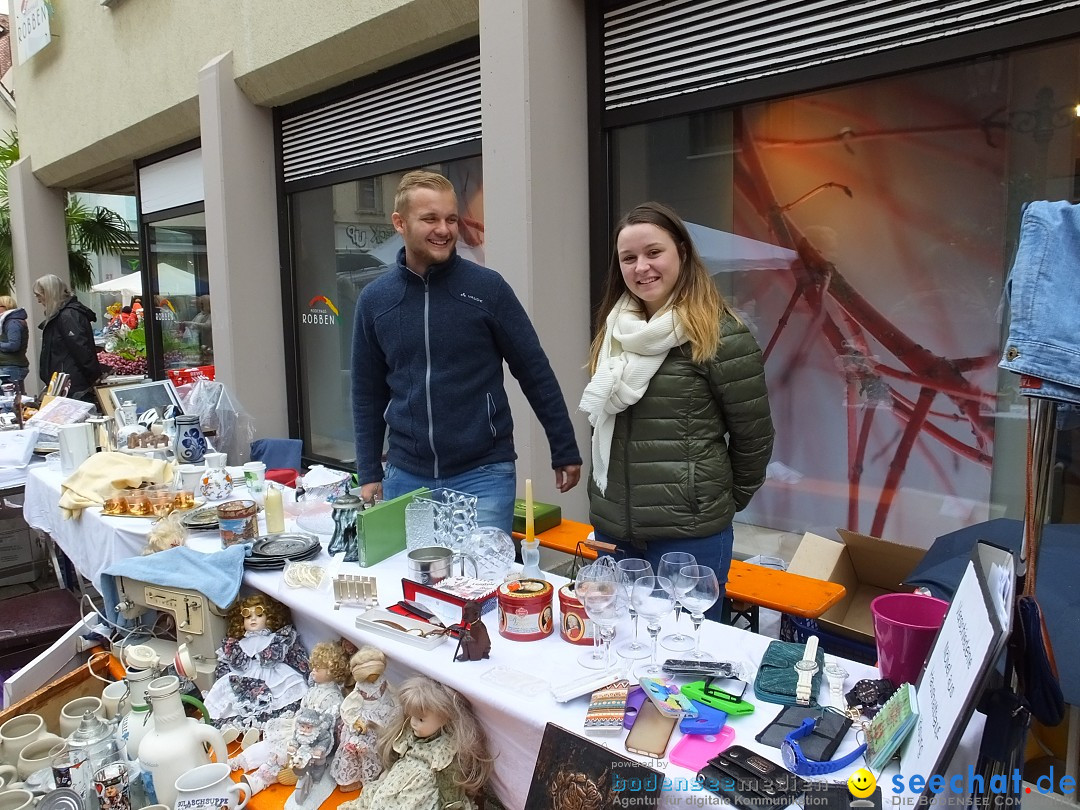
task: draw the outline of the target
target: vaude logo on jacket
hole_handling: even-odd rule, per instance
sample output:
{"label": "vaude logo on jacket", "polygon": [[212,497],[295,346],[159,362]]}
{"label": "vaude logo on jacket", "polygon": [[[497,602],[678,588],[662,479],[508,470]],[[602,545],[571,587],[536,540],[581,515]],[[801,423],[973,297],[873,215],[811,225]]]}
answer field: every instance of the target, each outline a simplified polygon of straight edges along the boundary
{"label": "vaude logo on jacket", "polygon": [[463,298],[479,303],[484,303],[483,299],[473,295],[463,292],[459,294]]}

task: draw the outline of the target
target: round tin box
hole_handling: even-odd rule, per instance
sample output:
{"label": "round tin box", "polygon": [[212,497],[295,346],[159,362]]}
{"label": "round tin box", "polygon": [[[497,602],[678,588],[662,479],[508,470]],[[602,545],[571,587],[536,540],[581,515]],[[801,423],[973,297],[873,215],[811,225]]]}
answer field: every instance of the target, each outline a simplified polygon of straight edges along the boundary
{"label": "round tin box", "polygon": [[561,587],[558,592],[560,611],[560,634],[563,640],[576,645],[592,645],[594,641],[594,625],[588,618],[581,601],[575,596],[570,584]]}
{"label": "round tin box", "polygon": [[532,579],[519,579],[503,583],[498,590],[499,631],[502,636],[515,641],[530,641],[543,639],[553,633],[553,586],[544,580]]}

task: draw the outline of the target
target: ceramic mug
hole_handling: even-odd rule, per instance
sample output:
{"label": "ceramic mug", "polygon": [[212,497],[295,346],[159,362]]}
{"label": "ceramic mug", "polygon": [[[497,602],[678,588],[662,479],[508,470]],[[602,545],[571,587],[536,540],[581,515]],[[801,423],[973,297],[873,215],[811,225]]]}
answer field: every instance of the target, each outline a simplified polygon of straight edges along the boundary
{"label": "ceramic mug", "polygon": [[37,771],[49,766],[54,753],[53,749],[63,744],[63,740],[54,734],[46,733],[24,747],[20,753],[17,766],[17,773],[20,779],[24,781]]}
{"label": "ceramic mug", "polygon": [[17,777],[17,770],[14,764],[0,764],[0,790],[4,789],[4,785],[10,785]]}
{"label": "ceramic mug", "polygon": [[106,719],[111,720],[120,715],[125,714],[129,707],[129,688],[127,682],[122,680],[107,685],[103,690],[101,696],[101,701],[105,714]]}
{"label": "ceramic mug", "polygon": [[245,807],[250,796],[246,786],[232,781],[230,765],[223,763],[211,763],[197,767],[182,775],[174,782],[177,796],[174,806],[174,810],[240,810]]}
{"label": "ceramic mug", "polygon": [[205,465],[201,464],[181,464],[177,466],[177,483],[179,489],[184,490],[197,491],[201,483],[202,477],[205,470]]}
{"label": "ceramic mug", "polygon": [[24,788],[10,789],[4,789],[0,794],[0,810],[27,810],[33,806],[35,802],[34,794],[30,791]]}
{"label": "ceramic mug", "polygon": [[44,719],[39,714],[23,714],[9,720],[0,726],[0,759],[11,764],[17,763],[21,750],[47,732]]}
{"label": "ceramic mug", "polygon": [[60,709],[59,724],[60,735],[66,738],[79,728],[85,712],[90,711],[102,719],[107,719],[107,713],[100,698],[92,696],[86,696],[68,702]]}

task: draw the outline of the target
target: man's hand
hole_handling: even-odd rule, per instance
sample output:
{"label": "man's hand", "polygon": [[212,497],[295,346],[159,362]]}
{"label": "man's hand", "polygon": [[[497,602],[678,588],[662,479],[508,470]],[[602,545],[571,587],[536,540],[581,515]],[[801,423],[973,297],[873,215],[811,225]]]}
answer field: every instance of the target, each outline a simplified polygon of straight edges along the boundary
{"label": "man's hand", "polygon": [[560,492],[564,493],[576,486],[580,478],[581,465],[566,465],[555,470],[555,479],[556,487]]}
{"label": "man's hand", "polygon": [[382,500],[383,496],[383,489],[382,482],[371,482],[362,485],[361,490],[361,499],[364,503],[369,505]]}

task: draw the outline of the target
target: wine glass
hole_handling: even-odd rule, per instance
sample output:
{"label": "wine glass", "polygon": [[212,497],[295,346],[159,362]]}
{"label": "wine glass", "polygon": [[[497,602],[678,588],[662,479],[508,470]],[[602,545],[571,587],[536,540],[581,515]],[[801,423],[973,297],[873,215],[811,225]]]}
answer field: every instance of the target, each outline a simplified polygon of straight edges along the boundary
{"label": "wine glass", "polygon": [[720,587],[715,572],[709,566],[695,565],[684,566],[680,571],[680,600],[686,610],[690,613],[695,633],[695,643],[693,651],[687,654],[689,658],[699,660],[711,660],[711,656],[700,649],[701,626],[704,620],[704,613],[716,603],[720,596]]}
{"label": "wine glass", "polygon": [[[616,567],[621,576],[621,583],[629,600],[634,583],[641,577],[654,575],[651,564],[646,560],[638,558],[625,558],[619,560]],[[625,658],[632,659],[638,659],[648,657],[650,653],[648,645],[639,641],[639,626],[637,609],[631,603],[628,607],[630,617],[633,621],[633,638],[616,646],[616,652]]]}
{"label": "wine glass", "polygon": [[578,658],[579,662],[590,668],[608,669],[611,664],[611,641],[614,637],[616,624],[627,615],[629,600],[620,582],[616,581],[593,581],[580,597],[586,614],[593,623],[602,653],[600,666],[596,666],[594,658],[586,653],[582,653]]}
{"label": "wine glass", "polygon": [[662,645],[667,649],[680,652],[692,649],[694,645],[694,639],[689,635],[678,630],[678,622],[681,612],[679,599],[680,595],[679,591],[683,583],[680,577],[680,569],[697,563],[696,558],[692,554],[685,552],[667,552],[661,556],[660,564],[657,570],[657,575],[668,579],[673,586],[672,595],[675,599],[674,608],[675,612],[676,632],[666,635],[661,641]]}
{"label": "wine glass", "polygon": [[[588,599],[593,611],[600,615],[610,608],[605,602],[614,602],[620,589],[614,561],[610,558],[600,558],[596,562],[582,567],[575,578],[574,595],[582,604],[587,616],[592,620],[586,600]],[[606,650],[602,648],[599,628],[594,626],[593,646],[578,656],[578,663],[591,669],[603,669],[607,667]]]}
{"label": "wine glass", "polygon": [[673,589],[669,579],[661,576],[645,576],[635,581],[631,594],[631,603],[641,617],[645,618],[648,631],[652,642],[651,663],[638,668],[634,673],[639,677],[659,677],[663,674],[661,665],[657,662],[658,642],[661,620],[672,612],[674,605]]}

